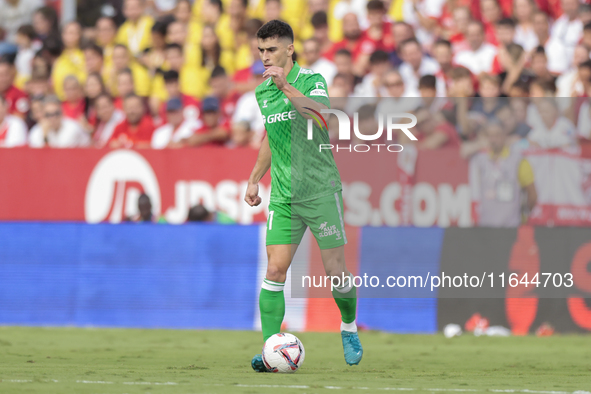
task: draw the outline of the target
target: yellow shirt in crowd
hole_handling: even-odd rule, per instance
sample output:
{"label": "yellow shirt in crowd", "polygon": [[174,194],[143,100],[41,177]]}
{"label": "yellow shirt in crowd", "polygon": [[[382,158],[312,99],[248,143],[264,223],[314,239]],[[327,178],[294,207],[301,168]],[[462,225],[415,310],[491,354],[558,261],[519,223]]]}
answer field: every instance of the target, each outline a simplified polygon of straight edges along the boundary
{"label": "yellow shirt in crowd", "polygon": [[151,47],[152,43],[151,36],[151,29],[154,23],[154,19],[150,16],[145,15],[140,18],[136,24],[132,23],[131,21],[127,21],[121,25],[117,33],[116,39],[116,43],[126,45],[129,49],[131,54],[136,57],[144,50]]}
{"label": "yellow shirt in crowd", "polygon": [[77,78],[81,85],[84,85],[86,78],[86,72],[84,55],[82,50],[78,49],[65,49],[62,53],[55,61],[53,65],[51,78],[55,94],[61,100],[65,99],[64,94],[63,83],[66,77],[72,75]]}

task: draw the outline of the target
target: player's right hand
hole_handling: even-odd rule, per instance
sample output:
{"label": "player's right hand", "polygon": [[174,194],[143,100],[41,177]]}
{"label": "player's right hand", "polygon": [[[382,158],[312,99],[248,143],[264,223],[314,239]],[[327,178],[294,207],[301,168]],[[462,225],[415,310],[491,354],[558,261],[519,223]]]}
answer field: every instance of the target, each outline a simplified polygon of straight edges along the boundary
{"label": "player's right hand", "polygon": [[262,201],[261,197],[259,195],[258,197],[259,188],[258,184],[253,184],[249,183],[246,191],[245,198],[246,203],[250,205],[251,206],[258,206]]}

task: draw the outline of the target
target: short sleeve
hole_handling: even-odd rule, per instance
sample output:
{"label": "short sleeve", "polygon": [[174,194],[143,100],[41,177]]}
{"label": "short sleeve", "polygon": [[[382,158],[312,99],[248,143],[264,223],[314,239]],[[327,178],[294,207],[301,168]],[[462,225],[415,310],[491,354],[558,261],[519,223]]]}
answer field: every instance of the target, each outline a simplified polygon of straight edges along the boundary
{"label": "short sleeve", "polygon": [[307,78],[305,86],[307,91],[302,92],[305,96],[310,98],[330,108],[330,102],[327,90],[328,87],[325,78],[320,74],[313,74]]}

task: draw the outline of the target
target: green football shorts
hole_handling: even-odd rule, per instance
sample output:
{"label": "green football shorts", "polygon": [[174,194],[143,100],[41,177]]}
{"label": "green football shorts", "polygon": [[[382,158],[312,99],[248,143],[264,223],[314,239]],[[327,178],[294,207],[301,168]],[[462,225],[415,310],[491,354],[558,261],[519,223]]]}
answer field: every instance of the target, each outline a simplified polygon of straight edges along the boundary
{"label": "green football shorts", "polygon": [[266,235],[266,245],[278,245],[299,244],[308,226],[317,241],[320,249],[328,249],[338,247],[347,243],[344,227],[342,193],[339,192],[313,200],[300,203],[270,203]]}

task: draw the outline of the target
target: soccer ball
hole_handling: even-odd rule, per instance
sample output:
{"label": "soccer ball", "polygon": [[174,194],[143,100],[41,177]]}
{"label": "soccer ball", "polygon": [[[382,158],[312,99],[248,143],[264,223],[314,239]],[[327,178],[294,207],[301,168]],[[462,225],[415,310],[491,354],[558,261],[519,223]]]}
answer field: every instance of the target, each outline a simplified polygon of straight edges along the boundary
{"label": "soccer ball", "polygon": [[305,356],[305,352],[304,347],[300,340],[294,335],[287,333],[277,333],[268,338],[263,347],[262,354],[263,361],[267,369],[272,372],[288,373],[292,373],[298,370],[303,363]]}

